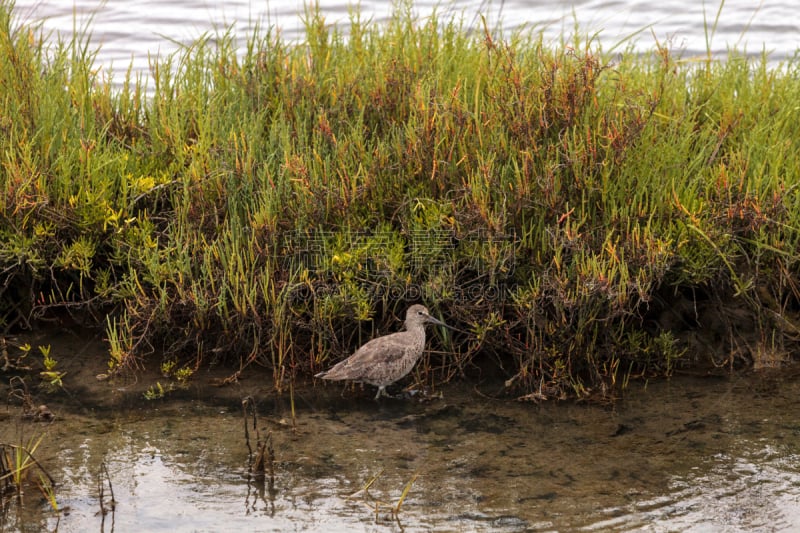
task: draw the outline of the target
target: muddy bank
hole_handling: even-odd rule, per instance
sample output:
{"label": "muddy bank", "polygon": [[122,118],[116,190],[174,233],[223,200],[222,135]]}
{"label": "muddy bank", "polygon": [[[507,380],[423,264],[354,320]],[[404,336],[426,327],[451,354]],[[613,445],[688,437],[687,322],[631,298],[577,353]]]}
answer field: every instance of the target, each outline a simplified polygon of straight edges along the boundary
{"label": "muddy bank", "polygon": [[[288,377],[283,380],[282,390],[275,391],[276,380],[272,369],[254,362],[243,368],[233,368],[225,363],[193,366],[190,360],[182,360],[179,366],[193,370],[186,380],[176,379],[175,371],[165,372],[164,362],[153,358],[140,361],[136,367],[119,372],[109,372],[108,346],[104,331],[96,328],[73,327],[49,328],[4,338],[4,351],[7,355],[2,375],[3,395],[9,397],[11,406],[17,405],[31,413],[42,404],[65,402],[91,410],[110,410],[132,406],[160,406],[171,401],[200,401],[232,407],[249,397],[267,399],[281,404],[295,398],[342,395],[343,401],[367,400],[374,392],[374,387],[317,381],[300,372],[290,386]],[[710,298],[692,301],[678,294],[669,301],[659,299],[660,304],[654,303],[648,319],[653,328],[670,328],[680,340],[684,354],[671,373],[678,377],[684,376],[732,379],[739,375],[753,376],[754,380],[790,379],[800,373],[800,367],[786,350],[775,344],[768,349],[758,337],[757,329],[741,305]],[[464,387],[475,389],[489,403],[495,400],[510,401],[519,398],[516,389],[506,387],[508,375],[493,364],[483,367],[472,365],[460,376],[448,374]],[[445,383],[443,374],[428,367],[424,359],[418,371],[389,388],[396,393],[412,388],[418,402],[426,394],[435,398]],[[628,389],[599,389],[585,399],[603,404],[636,395],[648,381],[647,375],[631,380]],[[49,357],[55,362],[54,371],[61,375],[60,385],[54,386],[50,383],[39,347],[47,348]],[[546,395],[524,395],[525,400],[548,401]],[[19,347],[28,345],[27,355]],[[9,409],[3,417],[14,416]],[[23,405],[26,395],[31,405]]]}

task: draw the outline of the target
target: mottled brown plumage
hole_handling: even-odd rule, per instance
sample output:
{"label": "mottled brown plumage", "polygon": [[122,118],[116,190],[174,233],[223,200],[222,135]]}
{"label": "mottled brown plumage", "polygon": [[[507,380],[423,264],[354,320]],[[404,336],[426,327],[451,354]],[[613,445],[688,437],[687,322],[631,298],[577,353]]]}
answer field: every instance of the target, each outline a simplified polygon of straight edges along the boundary
{"label": "mottled brown plumage", "polygon": [[421,356],[425,347],[425,325],[429,323],[449,327],[442,322],[432,317],[424,306],[418,304],[410,307],[407,311],[405,322],[405,331],[395,333],[373,339],[362,346],[352,355],[326,371],[318,373],[314,377],[330,380],[347,380],[365,383],[378,387],[376,401],[381,395],[388,396],[385,388],[408,374]]}

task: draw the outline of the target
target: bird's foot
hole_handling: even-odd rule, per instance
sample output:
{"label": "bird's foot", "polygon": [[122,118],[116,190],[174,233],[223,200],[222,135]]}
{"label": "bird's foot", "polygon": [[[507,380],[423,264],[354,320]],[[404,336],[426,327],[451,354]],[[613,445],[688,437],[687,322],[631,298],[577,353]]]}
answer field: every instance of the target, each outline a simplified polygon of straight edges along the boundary
{"label": "bird's foot", "polygon": [[398,400],[396,399],[408,399],[404,392],[399,393],[401,394],[393,395],[386,391],[385,387],[380,387],[375,397],[376,402],[382,396],[386,398]]}

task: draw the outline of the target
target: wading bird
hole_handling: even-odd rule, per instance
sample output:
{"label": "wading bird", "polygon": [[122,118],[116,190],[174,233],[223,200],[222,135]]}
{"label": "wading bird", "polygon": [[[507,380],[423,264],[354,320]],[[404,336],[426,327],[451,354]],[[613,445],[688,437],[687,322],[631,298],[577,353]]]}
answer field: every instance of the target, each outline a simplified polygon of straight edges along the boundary
{"label": "wading bird", "polygon": [[362,346],[352,355],[326,371],[315,374],[316,378],[331,380],[346,380],[365,383],[378,387],[375,399],[379,399],[381,395],[389,397],[385,390],[386,387],[407,375],[422,355],[425,347],[425,324],[430,323],[454,329],[430,315],[426,307],[417,304],[411,306],[407,311],[405,321],[405,331],[395,333],[373,339]]}

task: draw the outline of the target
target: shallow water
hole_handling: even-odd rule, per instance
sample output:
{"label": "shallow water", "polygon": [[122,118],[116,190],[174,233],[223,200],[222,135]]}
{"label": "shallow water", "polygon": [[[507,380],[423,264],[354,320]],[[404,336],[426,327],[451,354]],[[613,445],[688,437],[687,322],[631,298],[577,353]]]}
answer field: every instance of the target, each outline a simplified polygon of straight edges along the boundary
{"label": "shallow water", "polygon": [[[632,388],[613,406],[546,403],[538,405],[491,399],[466,386],[446,387],[443,398],[423,403],[415,400],[372,400],[372,390],[343,392],[339,385],[308,388],[296,394],[296,427],[292,430],[288,396],[274,398],[252,378],[221,400],[218,389],[204,388],[199,377],[190,389],[166,400],[143,401],[140,394],[117,397],[109,408],[98,405],[85,393],[48,399],[57,419],[49,425],[18,420],[12,408],[1,425],[0,443],[18,443],[42,432],[46,435],[35,456],[56,480],[60,519],[29,488],[25,508],[8,505],[3,530],[114,531],[575,531],[642,530],[653,531],[788,531],[800,527],[800,421],[797,416],[799,386],[795,380],[756,374],[723,378],[679,378]],[[261,432],[271,431],[275,451],[274,486],[259,487],[248,475],[248,458],[240,396],[254,395]],[[103,461],[107,467],[117,504],[112,514],[100,515],[99,483]],[[395,521],[389,511],[413,476],[418,475]],[[377,475],[366,496],[358,493]]]}

